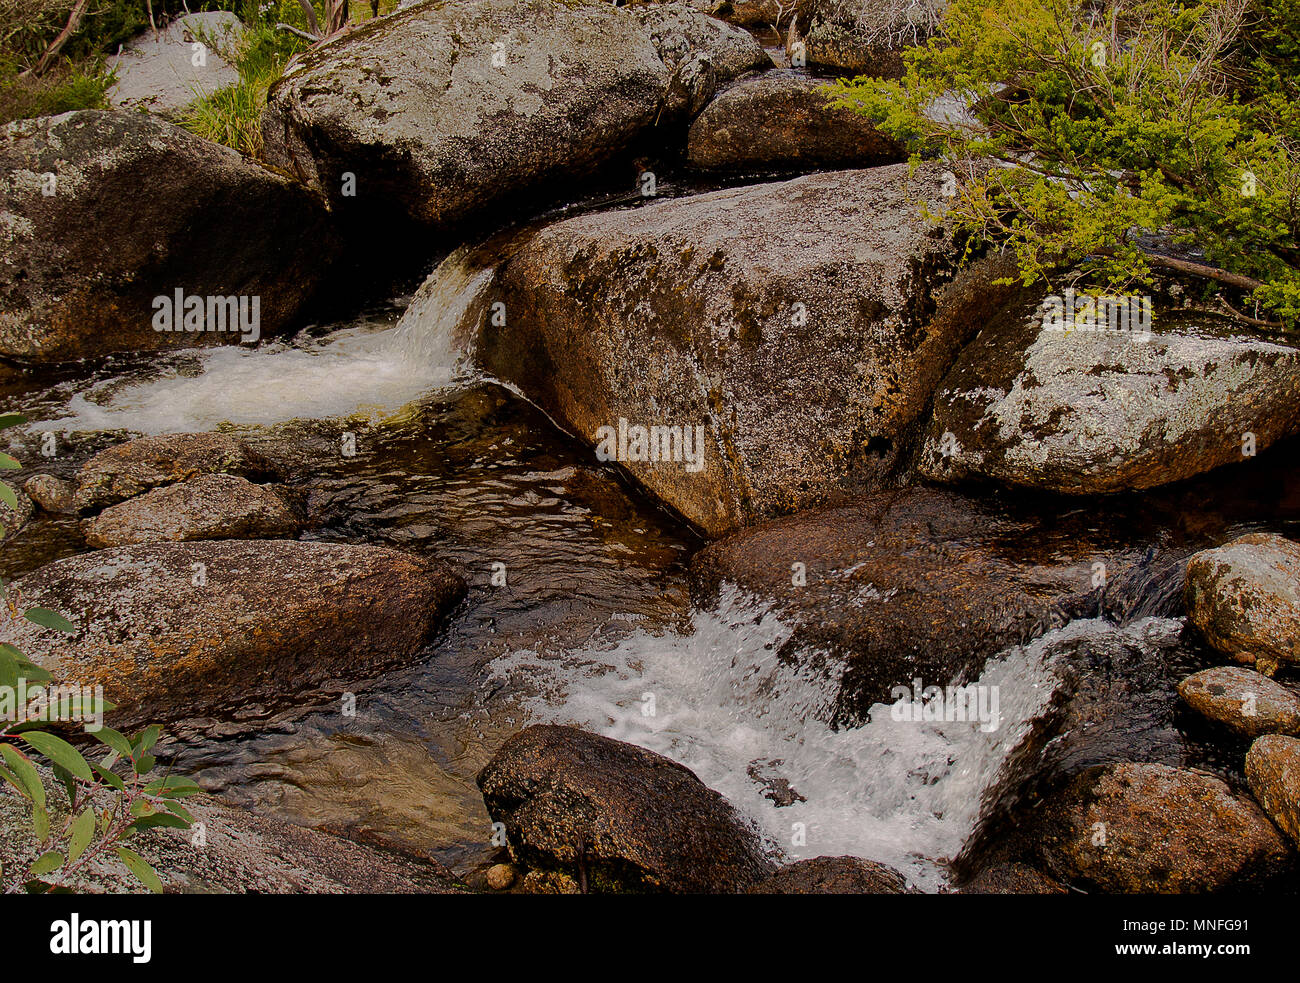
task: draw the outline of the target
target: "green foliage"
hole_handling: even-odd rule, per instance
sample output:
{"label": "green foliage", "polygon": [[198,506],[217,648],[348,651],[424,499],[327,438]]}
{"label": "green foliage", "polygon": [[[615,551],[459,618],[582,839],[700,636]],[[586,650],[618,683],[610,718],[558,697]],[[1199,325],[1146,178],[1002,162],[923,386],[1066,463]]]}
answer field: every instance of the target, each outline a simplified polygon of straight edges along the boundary
{"label": "green foliage", "polygon": [[[1070,0],[952,0],[936,38],[906,54],[907,74],[901,81],[862,79],[840,82],[830,91],[834,104],[856,108],[910,147],[915,158],[942,157],[960,180],[952,214],[981,239],[1014,248],[1026,284],[1081,263],[1111,290],[1149,282],[1154,258],[1139,247],[1136,232],[1158,232],[1201,249],[1223,284],[1249,294],[1255,310],[1295,327],[1300,316],[1300,0],[1136,0],[1080,5]],[[928,111],[940,97],[971,107],[968,115]]]}
{"label": "green foliage", "polygon": [[[98,720],[112,706],[100,697],[77,689],[63,701],[56,701],[52,675],[29,660],[12,644],[0,643],[0,690],[12,693],[22,683],[31,689],[41,686],[48,697],[33,718],[23,720],[16,707],[12,719],[0,715],[0,792],[6,784],[30,804],[32,831],[41,851],[20,871],[0,871],[0,889],[11,878],[6,892],[50,893],[70,890],[69,885],[97,859],[112,852],[149,891],[162,892],[162,883],[147,861],[121,843],[141,831],[160,826],[188,828],[194,820],[179,802],[200,789],[192,780],[171,776],[149,779],[156,762],[151,752],[162,733],[160,727],[150,726],[130,739],[106,725],[87,732],[108,752],[97,760],[42,726],[61,720],[65,711],[74,718]],[[56,612],[36,606],[20,610],[17,597],[0,582],[0,615],[12,622],[21,619],[50,630],[75,633],[76,627]],[[54,822],[55,811],[32,755],[45,759],[67,796],[66,818]],[[0,430],[26,421],[19,414],[0,414]],[[7,460],[18,466],[12,457],[0,453],[0,466]],[[14,493],[8,485],[0,485],[10,496]]]}
{"label": "green foliage", "polygon": [[296,0],[279,0],[264,11],[255,3],[246,4],[242,13],[247,30],[236,43],[234,50],[224,50],[220,44],[213,45],[239,72],[240,82],[195,101],[186,111],[180,123],[196,135],[233,148],[250,157],[258,157],[262,144],[260,121],[270,86],[279,78],[290,58],[308,47],[308,42],[290,33],[275,29],[278,22],[305,28],[305,17]]}

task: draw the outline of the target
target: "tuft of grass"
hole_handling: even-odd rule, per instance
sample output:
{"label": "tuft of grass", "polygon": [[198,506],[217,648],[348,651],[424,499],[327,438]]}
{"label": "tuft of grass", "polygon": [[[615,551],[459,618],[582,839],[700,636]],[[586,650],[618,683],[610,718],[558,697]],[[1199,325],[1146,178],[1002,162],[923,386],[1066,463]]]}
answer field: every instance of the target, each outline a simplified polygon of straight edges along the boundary
{"label": "tuft of grass", "polygon": [[38,78],[19,77],[20,67],[11,62],[0,61],[0,126],[18,119],[55,115],[76,110],[108,108],[107,92],[115,77],[106,71],[101,58],[91,62],[64,64]]}

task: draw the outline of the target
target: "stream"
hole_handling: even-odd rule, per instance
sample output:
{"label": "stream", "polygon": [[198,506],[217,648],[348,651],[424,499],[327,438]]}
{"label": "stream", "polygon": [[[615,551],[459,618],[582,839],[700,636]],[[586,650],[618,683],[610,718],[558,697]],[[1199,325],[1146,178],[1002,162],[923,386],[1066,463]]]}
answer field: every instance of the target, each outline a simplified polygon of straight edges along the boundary
{"label": "stream", "polygon": [[[990,660],[976,683],[999,692],[998,723],[901,721],[880,705],[862,727],[837,729],[829,723],[836,679],[776,658],[789,627],[761,603],[729,589],[709,610],[692,606],[685,574],[702,539],[511,389],[477,373],[459,330],[492,273],[458,250],[440,265],[433,288],[372,307],[346,323],[309,327],[289,341],[112,359],[38,386],[18,374],[0,381],[7,404],[35,420],[14,446],[31,468],[69,478],[93,452],[138,434],[208,430],[234,433],[288,465],[287,479],[308,519],[304,539],[385,545],[452,562],[471,585],[468,596],[417,660],[376,677],[304,694],[291,706],[244,705],[231,719],[180,721],[163,750],[212,792],[233,803],[445,862],[461,873],[490,860],[490,822],[473,778],[505,739],[530,722],[568,722],[672,756],[729,799],[784,859],[851,853],[891,864],[922,890],[940,891],[952,882],[952,866],[994,807],[1036,772],[1042,727],[1065,684],[1060,654],[1087,641],[1118,645],[1152,670],[1150,687],[1167,686],[1195,662],[1181,640],[1182,621],[1140,610],[1122,627],[1101,619],[1080,619]],[[1169,493],[1203,501],[1190,520],[1200,538],[1255,528],[1295,529],[1300,491],[1278,464],[1286,449],[1224,481]],[[74,518],[42,515],[5,547],[0,571],[8,578],[85,549]],[[1233,777],[1231,764],[1216,765],[1205,745],[1163,721],[1117,743],[1144,740],[1147,757],[1194,762]],[[1176,506],[1151,497],[1151,541],[1168,534]],[[355,716],[340,710],[355,693]]]}

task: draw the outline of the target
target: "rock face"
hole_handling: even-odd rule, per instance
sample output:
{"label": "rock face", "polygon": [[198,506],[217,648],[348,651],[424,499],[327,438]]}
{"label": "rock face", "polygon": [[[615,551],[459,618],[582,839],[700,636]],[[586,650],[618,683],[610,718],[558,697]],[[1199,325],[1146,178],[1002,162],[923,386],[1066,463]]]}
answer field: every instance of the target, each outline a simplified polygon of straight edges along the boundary
{"label": "rock face", "polygon": [[277,477],[275,466],[235,437],[214,433],[189,433],[150,436],[126,442],[96,454],[79,471],[73,499],[74,506],[81,511],[102,508],[140,495],[157,487],[188,480],[198,475],[213,474],[229,474],[257,480]]}
{"label": "rock face", "polygon": [[689,128],[688,159],[691,165],[702,170],[768,170],[866,166],[900,162],[906,157],[903,147],[877,131],[865,118],[849,109],[829,108],[823,82],[794,74],[774,72],[754,79],[741,81],[713,100]]}
{"label": "rock face", "polygon": [[[58,362],[114,352],[253,341],[287,327],[317,286],[338,247],[323,207],[303,189],[224,148],[144,113],[86,111],[11,123],[0,135],[0,355],[33,362]],[[174,307],[177,290],[184,298],[171,323],[177,330],[154,330]]]}
{"label": "rock face", "polygon": [[444,565],[378,547],[272,540],[158,544],[121,547],[67,558],[45,566],[13,583],[24,603],[63,612],[78,628],[67,636],[23,622],[6,625],[3,637],[63,681],[104,685],[106,698],[119,706],[108,717],[113,726],[200,716],[240,703],[273,700],[329,678],[362,678],[376,666],[410,657],[430,635],[441,615],[464,593],[464,583]]}
{"label": "rock face", "polygon": [[1269,534],[1249,534],[1216,549],[1205,550],[1193,556],[1188,566],[1185,594],[1189,618],[1215,649],[1270,676],[1280,664],[1300,662],[1300,545],[1282,537]]}
{"label": "rock face", "polygon": [[[118,78],[106,95],[113,108],[143,110],[171,117],[197,98],[209,95],[220,88],[238,83],[240,73],[219,54],[230,51],[244,32],[242,22],[229,11],[215,11],[181,16],[160,32],[146,31],[127,44],[109,66]],[[196,50],[194,44],[202,44],[205,48]]]}
{"label": "rock face", "polygon": [[1236,797],[1224,782],[1203,773],[1156,764],[1118,764],[1085,771],[1043,806],[1038,833],[1040,854],[1051,870],[1063,880],[1081,882],[1107,893],[1197,893],[1248,888],[1281,873],[1288,849],[1275,828],[1253,803]]}
{"label": "rock face", "polygon": [[1057,330],[1045,324],[1041,309],[1028,314],[1012,309],[987,326],[963,352],[935,394],[935,410],[920,456],[919,471],[936,481],[979,477],[1068,494],[1106,493],[1152,488],[1240,460],[1251,433],[1250,453],[1300,430],[1300,421],[1291,410],[1300,396],[1300,349],[1246,337],[1218,337],[1157,311],[1151,336],[1121,331]]}
{"label": "rock face", "polygon": [[33,500],[26,492],[10,485],[17,501],[17,509],[12,508],[6,503],[0,501],[0,541],[10,538],[20,532],[32,516],[34,511]]}
{"label": "rock face", "polygon": [[[533,236],[499,271],[494,294],[509,310],[506,326],[486,325],[478,349],[486,369],[516,385],[580,437],[614,454],[642,484],[710,535],[883,483],[894,471],[939,379],[973,329],[997,306],[1005,290],[990,284],[998,265],[984,260],[955,273],[955,248],[945,231],[921,217],[922,200],[937,212],[942,202],[940,171],[927,165],[912,176],[901,165],[862,171],[842,171],[664,201],[627,211],[582,216],[550,226]],[[649,459],[650,427],[677,428],[672,460]],[[640,441],[630,428],[624,438],[620,424],[648,429]]]}
{"label": "rock face", "polygon": [[559,873],[586,883],[586,891],[733,893],[758,882],[773,870],[753,832],[738,819],[730,805],[681,765],[644,749],[568,727],[536,725],[509,739],[477,777],[492,820],[505,823],[510,853],[516,863],[546,873]]}
{"label": "rock face", "polygon": [[1047,532],[1031,521],[1009,517],[995,502],[981,502],[938,489],[913,488],[875,493],[844,506],[809,511],[738,532],[703,549],[692,562],[693,589],[699,604],[710,605],[725,582],[774,603],[782,621],[793,628],[780,653],[795,661],[826,653],[843,663],[833,719],[842,724],[859,722],[874,702],[891,702],[890,689],[920,676],[923,686],[944,685],[976,676],[986,659],[1009,646],[1030,640],[1074,615],[1092,617],[1100,611],[1104,595],[1093,586],[1094,563],[1102,562],[1116,581],[1139,562],[1137,553],[1067,528]]}
{"label": "rock face", "polygon": [[[683,8],[636,15],[610,5],[565,3],[560,0],[471,0],[462,4],[425,3],[371,22],[305,55],[272,87],[263,124],[266,158],[326,195],[341,209],[387,207],[425,225],[452,226],[482,211],[499,210],[526,197],[530,206],[563,185],[582,180],[627,151],[656,124],[676,74],[662,59],[647,24],[658,24],[665,45],[680,39],[683,56],[692,50],[688,38],[662,21],[676,12],[680,21],[694,25],[716,85],[763,54],[755,42],[740,31]],[[356,197],[342,196],[343,174],[356,176]]]}
{"label": "rock face", "polygon": [[1252,738],[1267,734],[1300,735],[1300,698],[1284,687],[1254,671],[1239,667],[1218,667],[1199,672],[1185,679],[1178,687],[1179,694],[1190,706],[1208,718],[1224,725],[1244,736]]}
{"label": "rock face", "polygon": [[904,877],[888,866],[862,858],[846,856],[842,857],[822,857],[800,861],[785,866],[772,876],[749,888],[746,893],[753,894],[892,894],[917,893],[908,888]]}
{"label": "rock face", "polygon": [[[184,799],[185,808],[204,826],[205,846],[192,845],[193,830],[155,828],[133,836],[129,845],[153,866],[168,893],[321,893],[325,894],[462,893],[465,889],[450,871],[435,861],[407,857],[269,817],[227,807],[202,794]],[[0,794],[0,861],[5,877],[0,888],[7,887],[18,868],[42,852],[32,834],[27,801],[14,794]],[[144,889],[118,861],[95,861],[72,885],[78,893],[143,893]],[[47,789],[47,802],[57,822],[66,822],[66,797],[48,770],[38,765]]]}
{"label": "rock face", "polygon": [[239,476],[226,474],[204,474],[183,483],[160,487],[137,497],[110,507],[82,525],[84,534],[89,545],[99,548],[148,543],[219,539],[272,538],[293,535],[301,524],[280,496],[270,488],[254,484]]}
{"label": "rock face", "polygon": [[1255,741],[1246,757],[1246,774],[1252,793],[1271,819],[1290,839],[1295,846],[1300,847],[1300,740],[1288,736],[1268,735]]}

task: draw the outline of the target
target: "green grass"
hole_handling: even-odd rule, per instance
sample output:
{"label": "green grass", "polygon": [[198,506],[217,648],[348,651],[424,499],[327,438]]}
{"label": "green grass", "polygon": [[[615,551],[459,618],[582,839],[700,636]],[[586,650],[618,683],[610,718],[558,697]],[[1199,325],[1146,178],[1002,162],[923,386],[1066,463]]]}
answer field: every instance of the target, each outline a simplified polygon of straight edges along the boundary
{"label": "green grass", "polygon": [[55,115],[75,110],[108,108],[106,93],[113,80],[113,76],[105,71],[102,60],[77,64],[61,64],[38,79],[19,78],[20,68],[11,62],[0,61],[0,125],[19,119]]}

